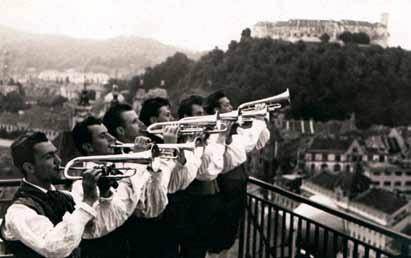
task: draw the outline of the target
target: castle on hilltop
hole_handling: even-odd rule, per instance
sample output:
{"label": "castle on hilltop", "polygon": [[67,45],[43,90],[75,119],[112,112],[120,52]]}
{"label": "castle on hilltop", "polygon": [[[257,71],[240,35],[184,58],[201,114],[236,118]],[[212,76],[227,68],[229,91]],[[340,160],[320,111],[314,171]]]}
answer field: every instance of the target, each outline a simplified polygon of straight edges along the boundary
{"label": "castle on hilltop", "polygon": [[294,42],[301,40],[307,42],[321,42],[320,38],[323,34],[327,34],[330,38],[330,42],[338,42],[338,36],[345,31],[355,33],[364,32],[369,36],[371,44],[375,44],[384,47],[388,47],[388,42],[389,34],[387,29],[388,25],[388,13],[382,13],[380,22],[372,23],[364,21],[344,20],[339,21],[329,20],[316,20],[292,19],[287,21],[269,22],[257,22],[252,28],[252,35],[259,38],[266,37],[270,37],[274,39],[279,39],[287,41]]}

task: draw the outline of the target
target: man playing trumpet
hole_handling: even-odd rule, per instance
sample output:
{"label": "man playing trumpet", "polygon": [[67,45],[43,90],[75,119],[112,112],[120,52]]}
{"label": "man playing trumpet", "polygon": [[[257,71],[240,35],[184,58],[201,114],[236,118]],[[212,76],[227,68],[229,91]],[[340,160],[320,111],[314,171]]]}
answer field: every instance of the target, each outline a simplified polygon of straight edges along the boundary
{"label": "man playing trumpet", "polygon": [[[113,232],[109,232],[103,237],[95,239],[91,236],[82,249],[84,257],[144,257],[144,243],[132,247],[131,244],[136,244],[132,238],[138,235],[140,228],[136,228],[133,220],[128,219],[138,210],[141,213],[151,217],[157,216],[167,205],[166,190],[157,187],[160,183],[152,179],[152,172],[148,171],[145,165],[133,164],[128,163],[124,164],[113,164],[120,169],[124,166],[128,166],[137,170],[137,174],[131,177],[118,181],[118,185],[117,189],[111,188],[115,200],[123,204],[124,209],[116,214],[106,214],[107,221],[117,220],[121,219],[124,224]],[[105,155],[114,155],[114,150],[112,146],[117,142],[100,120],[93,117],[89,117],[75,126],[72,132],[74,142],[76,146],[82,154],[86,156]],[[74,183],[72,191],[81,197],[82,193],[79,183]],[[167,172],[167,167],[160,167],[163,171]],[[137,247],[139,256],[134,253]],[[148,191],[155,194],[145,194]],[[93,166],[93,161],[92,164],[85,164]],[[155,198],[155,201],[149,198]]]}
{"label": "man playing trumpet", "polygon": [[[164,235],[164,231],[165,225],[163,221],[163,213],[169,201],[167,195],[171,171],[175,165],[175,161],[168,161],[161,159],[155,159],[155,163],[150,168],[144,165],[132,164],[128,163],[124,166],[135,167],[139,168],[136,175],[131,178],[132,182],[136,182],[141,181],[141,178],[148,178],[145,187],[143,195],[137,206],[133,217],[128,221],[128,225],[130,232],[130,243],[134,257],[151,257],[155,258],[163,256],[163,252],[169,252],[170,257],[173,257],[173,251],[165,247],[173,239],[167,239]],[[151,139],[145,136],[145,126],[141,123],[132,107],[126,104],[119,104],[111,107],[104,115],[103,121],[109,132],[119,140],[124,143],[134,143],[134,148],[125,151],[135,151],[146,150],[152,146]],[[175,132],[170,137],[175,138]],[[163,137],[167,142],[169,137]]]}
{"label": "man playing trumpet", "polygon": [[[105,219],[106,212],[118,213],[121,208],[109,198],[99,198],[97,187],[97,183],[102,173],[96,169],[84,172],[81,186],[83,194],[80,199],[68,192],[56,191],[53,182],[61,177],[60,172],[60,159],[56,153],[56,149],[42,132],[32,132],[19,137],[11,146],[12,157],[15,165],[24,175],[22,183],[15,195],[12,204],[7,210],[1,228],[1,235],[7,246],[13,252],[16,257],[79,257],[79,245],[85,235],[98,237],[108,230],[112,231],[122,223],[118,220],[108,223]],[[110,197],[102,189],[100,194]]]}
{"label": "man playing trumpet", "polygon": [[[218,253],[230,249],[233,245],[237,237],[239,225],[243,217],[246,206],[246,201],[247,183],[248,175],[244,163],[247,159],[247,153],[251,152],[254,148],[259,149],[265,146],[270,136],[266,126],[264,119],[253,119],[251,127],[246,129],[235,126],[233,130],[236,134],[228,139],[225,155],[225,166],[224,170],[217,179],[218,184],[220,191],[220,200],[223,204],[222,208],[217,216],[216,223],[211,230],[214,230],[213,236],[209,248],[210,253]],[[217,113],[224,114],[233,111],[232,105],[228,97],[221,91],[217,91],[207,97],[207,103],[206,110],[209,115]]]}

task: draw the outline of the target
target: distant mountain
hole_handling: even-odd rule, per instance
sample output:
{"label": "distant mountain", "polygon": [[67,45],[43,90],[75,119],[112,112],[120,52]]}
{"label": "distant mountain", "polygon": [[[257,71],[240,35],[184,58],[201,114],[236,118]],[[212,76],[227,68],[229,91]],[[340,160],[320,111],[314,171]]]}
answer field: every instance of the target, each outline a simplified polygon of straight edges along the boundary
{"label": "distant mountain", "polygon": [[38,72],[48,69],[55,69],[59,70],[73,68],[80,70],[87,69],[87,71],[100,72],[104,72],[114,76],[115,73],[122,74],[134,74],[148,66],[152,66],[161,62],[176,52],[183,52],[191,58],[196,59],[201,55],[195,52],[167,45],[155,40],[133,36],[127,37],[117,37],[105,40],[84,39],[80,39],[57,35],[35,34],[18,31],[0,25],[0,65],[4,56],[4,49],[9,52],[8,57],[10,69],[13,73],[23,74],[30,68],[34,68]]}

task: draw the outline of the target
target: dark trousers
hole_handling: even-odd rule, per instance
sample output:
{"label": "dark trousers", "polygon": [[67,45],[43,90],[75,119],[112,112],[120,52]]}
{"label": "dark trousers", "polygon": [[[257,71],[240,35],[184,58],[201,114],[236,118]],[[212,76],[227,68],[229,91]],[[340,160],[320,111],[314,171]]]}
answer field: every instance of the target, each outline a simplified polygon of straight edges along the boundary
{"label": "dark trousers", "polygon": [[211,243],[213,238],[213,231],[211,230],[215,225],[218,212],[222,208],[218,194],[210,195],[198,195],[188,194],[188,203],[189,205],[186,210],[186,218],[185,229],[182,236],[180,244],[180,257],[185,258],[204,258]]}
{"label": "dark trousers", "polygon": [[247,189],[247,181],[248,177],[244,168],[240,167],[230,172],[219,176],[217,180],[220,188],[219,199],[221,209],[218,210],[216,218],[216,222],[212,229],[214,237],[211,239],[209,251],[214,253],[218,253],[224,250],[226,250],[232,247],[238,235],[239,226],[244,217],[246,207]]}
{"label": "dark trousers", "polygon": [[130,258],[134,257],[132,253],[131,239],[132,235],[130,231],[132,229],[131,225],[133,222],[133,218],[128,220],[121,226],[114,231],[110,233],[105,236],[99,238],[86,240],[82,240],[80,247],[81,247],[81,258],[104,258],[119,257]]}

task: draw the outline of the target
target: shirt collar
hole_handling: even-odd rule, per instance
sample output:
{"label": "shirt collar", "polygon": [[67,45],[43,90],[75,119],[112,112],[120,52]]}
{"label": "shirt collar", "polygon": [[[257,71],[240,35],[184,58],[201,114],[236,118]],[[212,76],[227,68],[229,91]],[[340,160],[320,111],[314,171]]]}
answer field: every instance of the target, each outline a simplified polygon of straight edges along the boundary
{"label": "shirt collar", "polygon": [[27,178],[23,178],[22,181],[27,184],[38,189],[43,192],[46,193],[50,190],[51,191],[53,191],[57,189],[52,185],[51,185],[49,190],[43,188],[30,182],[25,179]]}

